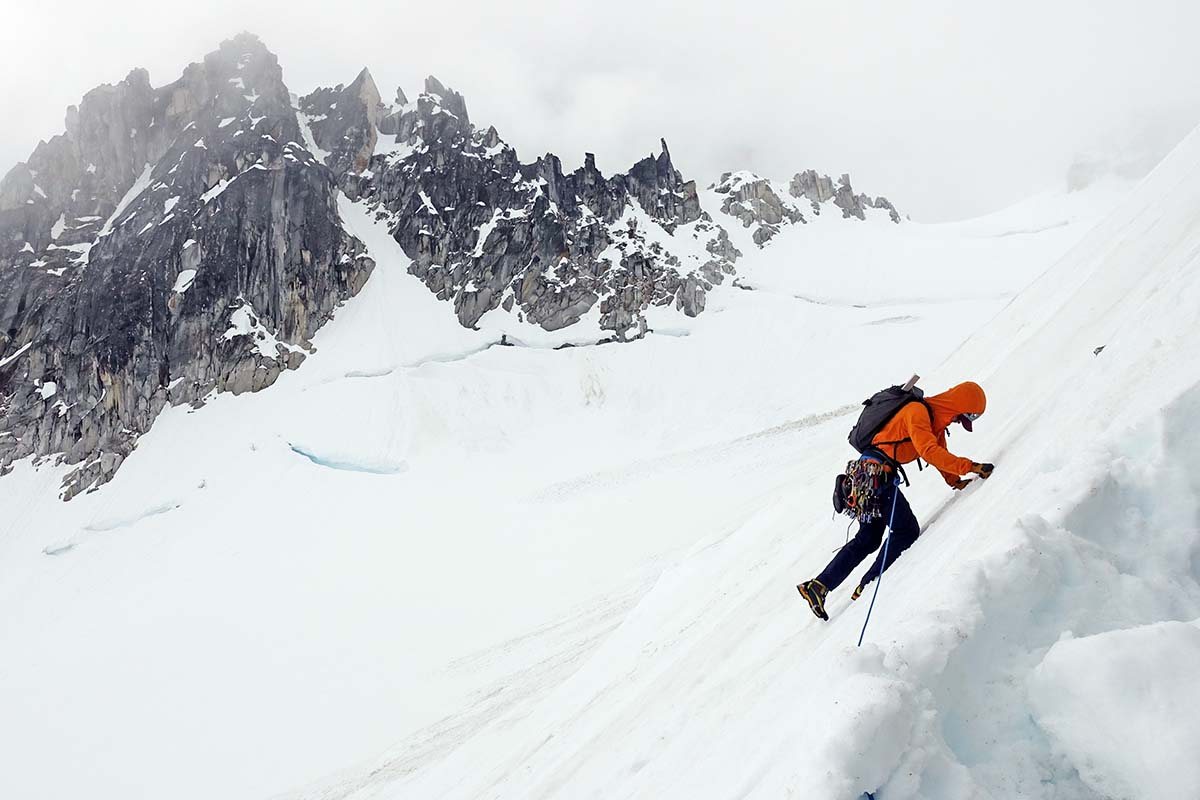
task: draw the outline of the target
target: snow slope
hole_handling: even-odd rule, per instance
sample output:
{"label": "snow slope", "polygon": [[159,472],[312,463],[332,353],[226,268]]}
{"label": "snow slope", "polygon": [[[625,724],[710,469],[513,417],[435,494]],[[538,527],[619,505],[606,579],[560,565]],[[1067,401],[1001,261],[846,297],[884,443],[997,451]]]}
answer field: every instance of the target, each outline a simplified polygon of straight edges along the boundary
{"label": "snow slope", "polygon": [[[1055,260],[1079,240],[1080,230],[1112,208],[1131,187],[1131,183],[1113,178],[1096,183],[1084,192],[1045,191],[1016,205],[977,219],[941,224],[894,224],[883,211],[873,211],[861,222],[842,220],[836,207],[825,208],[821,215],[806,214],[807,224],[767,243],[768,256],[739,262],[739,284],[790,294],[813,303],[848,305],[945,302],[972,299],[1008,299],[1044,271],[1048,259]],[[732,219],[725,223],[736,245],[746,254],[758,249],[747,230]],[[708,191],[701,196],[707,207],[718,208],[721,196]]]}
{"label": "snow slope", "polygon": [[[1078,651],[1056,642],[1069,629],[1072,645],[1106,652],[1112,631],[1200,616],[1193,547],[1198,487],[1178,469],[1196,407],[1191,259],[1200,229],[1200,144],[1189,141],[1033,287],[1007,303],[1097,220],[1096,211],[1065,216],[1057,198],[1016,210],[1022,233],[1003,217],[949,226],[797,228],[743,261],[750,291],[722,286],[699,318],[674,322],[634,345],[551,349],[578,334],[515,328],[504,318],[468,331],[413,277],[382,225],[348,202],[341,213],[380,264],[364,289],[316,338],[317,353],[268,391],[165,412],[110,486],[64,505],[54,497],[61,469],[24,463],[0,483],[0,751],[10,755],[0,775],[0,796],[179,797],[478,797],[851,796],[880,789],[879,798],[999,796],[1096,797],[1134,773],[1080,766],[1103,752],[1079,731],[1105,681],[1053,703]],[[820,625],[798,601],[793,584],[819,570],[844,533],[828,516],[828,481],[848,456],[844,438],[859,397],[916,369],[930,390],[970,377],[985,383],[993,410],[952,448],[999,465],[993,481],[952,498],[934,476],[922,474],[910,494],[928,533],[886,578],[864,649],[852,649],[864,609],[835,594],[832,624]],[[830,274],[862,234],[892,254],[877,295],[839,294]],[[982,288],[950,253],[991,253]],[[1183,637],[1162,646],[1194,653]],[[502,334],[527,346],[495,347]],[[902,352],[880,356],[881,340]]]}

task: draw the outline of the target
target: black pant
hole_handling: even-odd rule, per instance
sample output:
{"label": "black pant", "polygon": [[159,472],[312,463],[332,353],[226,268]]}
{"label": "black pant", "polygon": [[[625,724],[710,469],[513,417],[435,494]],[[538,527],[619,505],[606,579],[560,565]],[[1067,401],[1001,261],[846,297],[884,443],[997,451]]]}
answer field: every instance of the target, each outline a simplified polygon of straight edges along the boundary
{"label": "black pant", "polygon": [[893,491],[895,494],[895,509],[887,555],[887,565],[882,564],[883,556],[882,550],[862,578],[860,585],[865,586],[896,560],[919,536],[920,527],[903,493],[894,487],[889,487],[882,498],[883,518],[860,524],[858,532],[833,558],[817,579],[828,589],[832,590],[841,584],[856,567],[869,555],[881,546],[884,531],[892,511]]}

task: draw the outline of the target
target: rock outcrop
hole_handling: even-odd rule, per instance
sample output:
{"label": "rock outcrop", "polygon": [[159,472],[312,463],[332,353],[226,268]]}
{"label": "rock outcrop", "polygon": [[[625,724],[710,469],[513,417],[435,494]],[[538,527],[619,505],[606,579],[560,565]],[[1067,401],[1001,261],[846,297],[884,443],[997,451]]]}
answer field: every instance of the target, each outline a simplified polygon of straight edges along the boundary
{"label": "rock outcrop", "polygon": [[[893,223],[900,223],[900,215],[885,197],[872,198],[864,194],[856,194],[851,185],[849,175],[843,174],[836,185],[829,176],[808,170],[794,174],[786,194],[776,192],[770,180],[746,171],[725,173],[709,189],[720,197],[720,209],[722,213],[739,221],[744,228],[752,229],[752,241],[761,248],[789,225],[804,224],[810,220],[803,215],[807,209],[814,218],[821,215],[823,207],[831,203],[840,210],[842,218],[865,220],[869,209],[884,209]],[[803,207],[796,201],[807,201]]]}
{"label": "rock outcrop", "polygon": [[311,133],[310,150],[339,176],[361,173],[366,168],[375,148],[380,120],[392,112],[391,107],[384,105],[370,72],[364,68],[353,82],[347,86],[339,85],[331,89],[319,89],[300,100],[300,122]]}
{"label": "rock outcrop", "polygon": [[872,198],[865,194],[855,194],[848,174],[843,174],[835,186],[830,176],[818,174],[814,169],[795,174],[789,185],[789,192],[793,197],[807,199],[810,203],[814,214],[821,214],[821,205],[830,200],[841,210],[843,218],[855,218],[866,220],[866,209],[883,209],[887,211],[892,222],[897,223],[901,221],[900,215],[890,201],[883,197]]}
{"label": "rock outcrop", "polygon": [[779,233],[782,225],[807,222],[802,213],[790,198],[781,198],[774,190],[769,180],[749,172],[723,173],[718,182],[709,188],[724,197],[721,206],[722,212],[740,221],[747,228],[754,228],[752,236],[755,244],[761,247]]}
{"label": "rock outcrop", "polygon": [[[411,269],[439,298],[450,301],[461,324],[473,327],[485,313],[499,308],[548,330],[566,328],[596,308],[600,327],[620,341],[639,336],[647,330],[646,311],[652,306],[671,306],[693,317],[704,308],[706,292],[730,274],[738,254],[725,233],[699,205],[695,183],[682,179],[663,141],[660,153],[641,160],[627,172],[605,177],[588,153],[583,166],[567,175],[552,153],[525,165],[492,127],[482,130],[471,125],[464,98],[431,76],[414,102],[399,91],[396,106],[381,115],[374,155],[365,162],[357,156],[368,138],[330,123],[333,103],[356,120],[366,118],[379,93],[355,87],[317,91],[300,100],[318,147],[329,152],[324,161],[336,172],[348,197],[359,198],[390,218],[394,237],[412,260]],[[677,253],[668,240],[685,236],[696,245]]]}

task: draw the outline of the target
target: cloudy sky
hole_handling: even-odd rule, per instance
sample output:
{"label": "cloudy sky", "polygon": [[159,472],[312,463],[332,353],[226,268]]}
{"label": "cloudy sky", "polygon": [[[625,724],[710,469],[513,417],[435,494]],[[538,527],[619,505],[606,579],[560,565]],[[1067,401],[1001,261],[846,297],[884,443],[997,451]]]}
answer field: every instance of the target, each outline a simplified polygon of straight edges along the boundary
{"label": "cloudy sky", "polygon": [[121,80],[134,65],[147,67],[156,86],[172,81],[184,67],[239,30],[255,31],[279,56],[292,91],[349,81],[366,64],[388,100],[397,84],[412,94],[430,72],[464,94],[474,122],[495,125],[525,160],[551,150],[571,169],[591,150],[603,172],[620,171],[667,139],[678,168],[704,184],[731,168],[784,177],[810,166],[836,175],[849,170],[859,190],[886,195],[917,220],[957,219],[991,210],[1062,182],[1067,167],[1078,155],[1159,155],[1200,122],[1200,2],[1153,0],[969,3],[953,0],[914,2],[765,2],[618,0],[595,2],[344,0],[324,3],[205,0],[201,2],[44,0],[9,4],[0,14],[0,92],[6,114],[0,130],[0,172],[26,157],[38,140],[62,131],[63,109],[96,84]]}

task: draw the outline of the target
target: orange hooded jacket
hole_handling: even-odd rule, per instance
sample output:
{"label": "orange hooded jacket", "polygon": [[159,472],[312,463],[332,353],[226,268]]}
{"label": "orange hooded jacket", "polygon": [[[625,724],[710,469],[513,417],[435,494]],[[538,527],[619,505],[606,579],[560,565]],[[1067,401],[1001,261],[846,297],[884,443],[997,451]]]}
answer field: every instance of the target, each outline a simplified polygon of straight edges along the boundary
{"label": "orange hooded jacket", "polygon": [[924,398],[932,412],[932,425],[927,407],[915,401],[906,405],[873,437],[872,444],[901,464],[910,463],[919,457],[938,469],[947,483],[953,486],[960,476],[970,473],[974,463],[969,459],[954,455],[946,449],[946,429],[960,413],[983,413],[986,407],[986,397],[981,387],[973,382],[963,382],[940,394]]}

